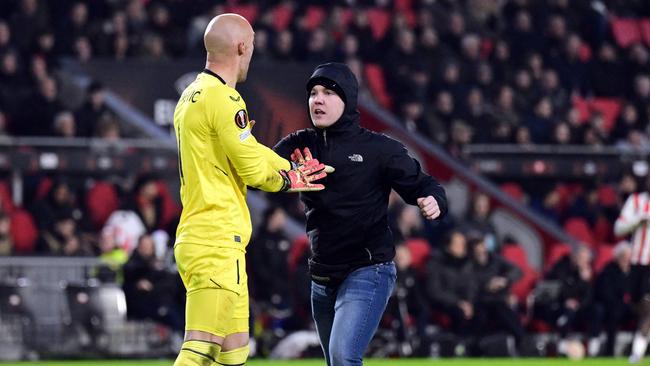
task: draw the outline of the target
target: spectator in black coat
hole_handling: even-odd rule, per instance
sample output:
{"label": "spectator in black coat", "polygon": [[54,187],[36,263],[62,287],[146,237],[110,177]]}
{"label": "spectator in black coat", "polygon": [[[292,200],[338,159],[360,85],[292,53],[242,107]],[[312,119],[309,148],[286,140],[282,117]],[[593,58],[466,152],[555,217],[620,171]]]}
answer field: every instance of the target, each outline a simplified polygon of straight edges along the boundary
{"label": "spectator in black coat", "polygon": [[480,330],[486,329],[504,331],[514,336],[517,343],[524,337],[524,329],[514,308],[516,302],[510,293],[510,288],[522,275],[522,271],[499,255],[489,252],[484,239],[479,238],[470,240],[473,274],[478,288],[476,306],[477,317],[481,325]]}
{"label": "spectator in black coat", "polygon": [[605,97],[619,97],[625,94],[624,80],[621,76],[624,70],[619,60],[615,48],[610,44],[606,43],[601,46],[599,51],[597,60],[595,61],[591,71],[591,78],[593,85],[593,91],[596,96]]}
{"label": "spectator in black coat", "polygon": [[256,303],[268,311],[288,311],[291,307],[291,302],[288,267],[288,255],[291,245],[289,240],[283,231],[286,221],[286,212],[280,206],[273,206],[264,211],[263,220],[249,247],[248,252],[251,281],[254,285],[252,293]]}
{"label": "spectator in black coat", "polygon": [[[621,242],[614,249],[614,258],[598,275],[595,280],[594,291],[594,301],[591,322],[597,326],[604,326],[607,336],[607,340],[605,345],[604,354],[608,356],[613,356],[617,332],[620,325],[634,318],[634,314],[630,302],[630,263],[632,252],[630,245],[626,242]],[[590,343],[589,354],[593,356],[599,355],[600,342],[597,342],[593,347]]]}
{"label": "spectator in black coat", "polygon": [[467,244],[465,236],[459,231],[452,231],[446,238],[443,251],[434,253],[427,264],[426,285],[427,296],[434,309],[448,316],[451,320],[451,326],[454,333],[463,336],[470,336],[475,329],[475,313],[476,285],[472,272],[472,266],[467,257]]}
{"label": "spectator in black coat", "polygon": [[97,82],[92,82],[87,89],[87,98],[85,102],[76,113],[77,129],[77,136],[90,137],[95,130],[103,114],[109,113],[109,111],[105,104],[105,91],[103,85]]}
{"label": "spectator in black coat", "polygon": [[52,230],[57,217],[68,214],[77,220],[81,219],[82,213],[77,204],[77,198],[74,190],[70,183],[65,178],[56,178],[52,184],[45,198],[36,201],[31,209],[36,223],[39,229],[44,230]]}
{"label": "spectator in black coat", "polygon": [[412,256],[409,248],[405,245],[397,245],[395,260],[397,271],[397,280],[394,292],[389,301],[386,312],[393,320],[398,320],[390,323],[392,329],[397,332],[397,336],[401,344],[408,344],[411,348],[416,348],[415,353],[423,356],[427,354],[425,338],[426,338],[426,328],[430,314],[425,289],[420,285],[421,275],[413,265]]}
{"label": "spectator in black coat", "polygon": [[24,100],[22,104],[22,114],[15,130],[17,135],[38,136],[46,136],[51,135],[52,131],[51,127],[54,121],[55,116],[64,109],[59,99],[59,95],[57,87],[57,83],[55,79],[48,77],[39,81],[39,89],[34,95]]}
{"label": "spectator in black coat", "polygon": [[[592,293],[592,279],[593,275],[591,266],[592,256],[591,251],[586,247],[580,245],[575,248],[573,252],[558,261],[545,276],[545,280],[559,282],[559,288],[558,299],[541,305],[537,308],[537,312],[548,322],[555,325],[562,338],[566,337],[570,331],[575,330],[577,325],[586,321],[589,312]],[[589,323],[589,332],[593,339],[597,335],[597,329]]]}
{"label": "spectator in black coat", "polygon": [[124,280],[123,286],[126,298],[128,316],[135,319],[153,319],[169,326],[176,332],[182,332],[184,328],[183,313],[175,300],[181,287],[177,276],[166,271],[155,255],[153,238],[146,233],[140,237],[136,248],[123,268]]}

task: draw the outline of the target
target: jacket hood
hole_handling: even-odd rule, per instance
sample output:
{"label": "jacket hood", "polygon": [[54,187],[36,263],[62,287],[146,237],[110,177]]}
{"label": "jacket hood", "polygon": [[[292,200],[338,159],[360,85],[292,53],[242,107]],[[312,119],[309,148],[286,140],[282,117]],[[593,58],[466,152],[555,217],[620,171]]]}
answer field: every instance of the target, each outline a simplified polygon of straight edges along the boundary
{"label": "jacket hood", "polygon": [[357,79],[348,66],[342,63],[336,63],[335,62],[322,64],[317,66],[307,83],[306,88],[307,96],[315,85],[321,85],[336,92],[345,103],[345,108],[341,117],[332,125],[325,129],[329,132],[347,131],[349,129],[354,129],[359,127],[359,114],[357,107],[358,91],[359,87]]}

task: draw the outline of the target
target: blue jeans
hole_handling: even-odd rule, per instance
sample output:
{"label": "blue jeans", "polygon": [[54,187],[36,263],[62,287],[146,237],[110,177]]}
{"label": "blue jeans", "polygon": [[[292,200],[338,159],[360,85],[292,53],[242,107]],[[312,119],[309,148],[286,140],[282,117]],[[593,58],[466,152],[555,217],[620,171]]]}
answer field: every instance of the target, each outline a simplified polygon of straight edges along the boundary
{"label": "blue jeans", "polygon": [[311,291],[312,313],[328,366],[362,365],[362,357],[377,328],[394,287],[396,276],[395,264],[391,261],[359,268],[350,274],[339,287],[328,287],[312,282]]}

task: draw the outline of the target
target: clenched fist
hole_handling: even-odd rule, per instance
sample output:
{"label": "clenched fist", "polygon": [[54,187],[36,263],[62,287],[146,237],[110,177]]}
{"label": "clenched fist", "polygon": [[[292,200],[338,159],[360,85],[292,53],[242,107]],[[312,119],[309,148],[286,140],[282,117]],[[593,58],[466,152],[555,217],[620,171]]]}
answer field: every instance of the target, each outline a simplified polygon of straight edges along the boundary
{"label": "clenched fist", "polygon": [[426,197],[422,197],[417,199],[417,203],[420,209],[422,214],[425,218],[429,220],[433,220],[440,216],[441,212],[437,202],[433,196],[428,196]]}

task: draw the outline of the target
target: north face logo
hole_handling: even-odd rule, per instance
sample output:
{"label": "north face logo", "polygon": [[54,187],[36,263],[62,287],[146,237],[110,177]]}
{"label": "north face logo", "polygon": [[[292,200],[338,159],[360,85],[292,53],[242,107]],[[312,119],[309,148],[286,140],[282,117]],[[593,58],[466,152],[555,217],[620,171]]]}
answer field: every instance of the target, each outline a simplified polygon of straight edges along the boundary
{"label": "north face logo", "polygon": [[354,162],[363,162],[363,157],[359,154],[354,154],[347,157]]}

